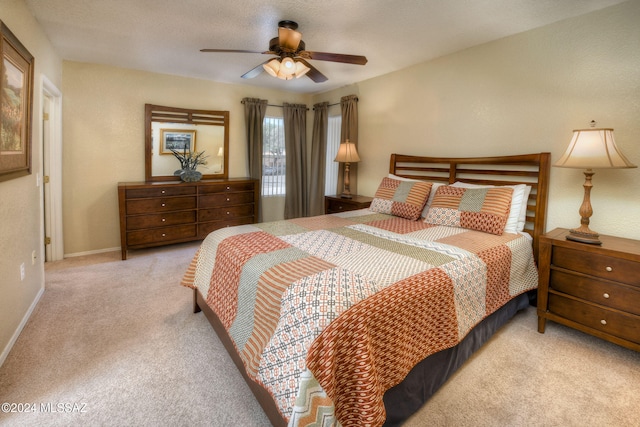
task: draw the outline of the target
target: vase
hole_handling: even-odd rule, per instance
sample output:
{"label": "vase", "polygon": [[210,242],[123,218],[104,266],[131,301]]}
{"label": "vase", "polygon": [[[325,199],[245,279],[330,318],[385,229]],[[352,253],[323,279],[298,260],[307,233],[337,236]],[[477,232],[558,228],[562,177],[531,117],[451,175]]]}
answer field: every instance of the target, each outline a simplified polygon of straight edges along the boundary
{"label": "vase", "polygon": [[196,182],[202,179],[202,173],[196,170],[192,169],[183,169],[179,175],[181,180],[184,182]]}

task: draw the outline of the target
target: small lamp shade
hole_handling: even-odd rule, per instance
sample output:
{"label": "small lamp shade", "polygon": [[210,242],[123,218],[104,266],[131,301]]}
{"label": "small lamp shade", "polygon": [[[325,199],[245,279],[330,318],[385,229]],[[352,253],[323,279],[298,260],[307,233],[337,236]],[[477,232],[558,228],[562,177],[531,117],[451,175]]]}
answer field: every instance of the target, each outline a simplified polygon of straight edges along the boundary
{"label": "small lamp shade", "polygon": [[359,162],[360,158],[357,152],[356,145],[347,139],[345,142],[340,144],[338,152],[334,161],[344,163],[352,163]]}
{"label": "small lamp shade", "polygon": [[300,78],[310,71],[310,68],[300,61],[296,61],[288,56],[282,59],[275,58],[263,65],[265,71],[272,76],[285,80],[290,80],[294,78]]}
{"label": "small lamp shade", "polygon": [[562,167],[588,169],[607,168],[632,168],[636,167],[623,155],[616,145],[613,134],[613,129],[602,128],[600,129],[593,128],[589,129],[581,129],[573,131],[573,137],[567,149],[564,154],[553,166]]}

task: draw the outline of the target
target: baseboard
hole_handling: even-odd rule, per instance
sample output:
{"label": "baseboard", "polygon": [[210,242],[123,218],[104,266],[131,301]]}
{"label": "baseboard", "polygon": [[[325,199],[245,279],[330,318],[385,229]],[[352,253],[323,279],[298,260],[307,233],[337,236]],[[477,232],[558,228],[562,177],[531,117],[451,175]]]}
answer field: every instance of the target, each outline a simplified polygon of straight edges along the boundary
{"label": "baseboard", "polygon": [[108,248],[90,251],[81,252],[66,254],[64,254],[64,258],[68,258],[75,257],[90,255],[102,253],[117,251],[119,251],[122,249],[119,247],[115,247],[113,248]]}
{"label": "baseboard", "polygon": [[44,285],[39,291],[31,305],[23,317],[23,318],[13,335],[9,341],[0,355],[0,366],[2,366],[5,361],[18,338],[38,303],[41,297],[45,290]]}

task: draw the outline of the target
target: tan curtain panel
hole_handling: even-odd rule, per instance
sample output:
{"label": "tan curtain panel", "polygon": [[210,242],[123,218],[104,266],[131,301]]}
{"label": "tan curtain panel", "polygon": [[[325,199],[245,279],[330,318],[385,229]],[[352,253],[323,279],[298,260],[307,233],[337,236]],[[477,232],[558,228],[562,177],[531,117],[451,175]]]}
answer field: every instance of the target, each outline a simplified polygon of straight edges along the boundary
{"label": "tan curtain panel", "polygon": [[[241,101],[244,105],[246,133],[247,135],[248,169],[250,177],[261,180],[262,176],[263,138],[263,123],[267,107],[267,100],[262,100],[254,98],[245,98]],[[260,202],[258,209],[258,221],[262,222],[262,207]]]}
{"label": "tan curtain panel", "polygon": [[325,177],[326,167],[327,136],[328,128],[328,112],[329,102],[314,104],[314,117],[312,137],[311,160],[310,170],[309,207],[309,215],[312,216],[324,214]]}
{"label": "tan curtain panel", "polygon": [[286,152],[286,184],[285,207],[284,218],[287,219],[308,216],[309,198],[307,175],[306,120],[307,109],[306,105],[300,104],[293,104],[283,103],[284,115],[285,146]]}
{"label": "tan curtain panel", "polygon": [[[341,122],[341,143],[346,141],[347,139],[358,147],[358,97],[355,95],[349,95],[341,98],[341,111],[342,115]],[[350,192],[354,195],[358,194],[357,189],[357,178],[358,164],[353,162],[350,166]],[[338,177],[337,194],[341,194],[344,189],[344,165],[342,162],[339,167]]]}

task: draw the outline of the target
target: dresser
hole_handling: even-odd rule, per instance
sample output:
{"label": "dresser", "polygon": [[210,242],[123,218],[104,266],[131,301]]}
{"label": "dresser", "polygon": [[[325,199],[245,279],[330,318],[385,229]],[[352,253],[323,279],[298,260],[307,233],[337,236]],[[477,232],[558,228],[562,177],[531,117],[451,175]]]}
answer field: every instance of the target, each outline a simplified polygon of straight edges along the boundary
{"label": "dresser", "polygon": [[551,320],[634,350],[640,351],[640,241],[609,236],[601,235],[602,245],[591,245],[565,240],[568,230],[564,229],[556,229],[540,237],[538,304],[538,331],[544,334],[546,320]]}
{"label": "dresser", "polygon": [[230,179],[210,180],[188,183],[178,181],[164,182],[126,182],[118,184],[118,191],[122,260],[127,259],[127,250],[144,248],[203,239],[213,230],[230,226],[255,223],[258,219],[259,180],[245,178],[232,178]]}
{"label": "dresser", "polygon": [[361,209],[368,208],[370,205],[373,199],[372,197],[353,195],[352,199],[342,198],[338,195],[332,195],[330,196],[325,196],[325,214],[329,214]]}

